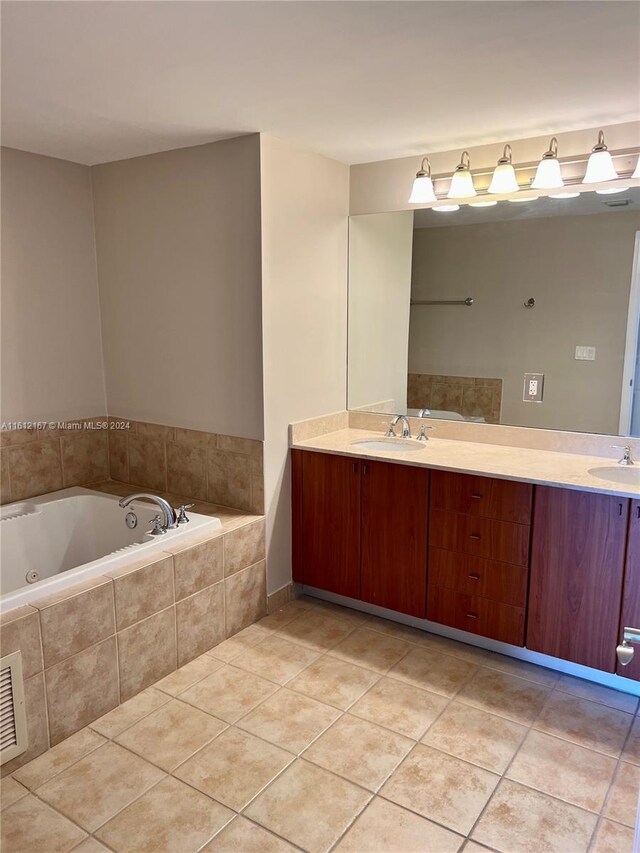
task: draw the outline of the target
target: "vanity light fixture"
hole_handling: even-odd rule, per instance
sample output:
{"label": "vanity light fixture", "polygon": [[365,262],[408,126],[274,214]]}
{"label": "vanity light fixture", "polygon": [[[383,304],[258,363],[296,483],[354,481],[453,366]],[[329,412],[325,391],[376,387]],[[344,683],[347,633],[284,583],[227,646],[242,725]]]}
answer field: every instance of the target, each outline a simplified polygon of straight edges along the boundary
{"label": "vanity light fixture", "polygon": [[472,197],[477,195],[470,170],[470,159],[469,152],[465,150],[462,154],[461,159],[452,176],[450,186],[447,197],[451,199],[460,198],[460,199]]}
{"label": "vanity light fixture", "polygon": [[411,194],[408,200],[408,203],[416,204],[433,202],[437,200],[434,190],[431,174],[431,165],[428,157],[424,157],[422,161],[420,169],[416,174]]}
{"label": "vanity light fixture", "polygon": [[543,155],[538,165],[535,176],[531,184],[532,189],[554,189],[563,187],[564,183],[562,177],[560,165],[557,155],[558,149],[557,137],[551,137],[549,148]]}
{"label": "vanity light fixture", "polygon": [[456,204],[441,204],[433,207],[432,210],[439,212],[452,212],[460,210],[460,206]]}
{"label": "vanity light fixture", "polygon": [[485,201],[471,202],[467,205],[470,207],[476,207],[481,208],[495,206],[498,202],[495,200],[489,200],[491,201],[483,200]]}
{"label": "vanity light fixture", "polygon": [[640,179],[640,155],[639,157],[636,166],[636,167],[632,175],[633,180],[634,179]]}
{"label": "vanity light fixture", "polygon": [[512,163],[512,149],[510,144],[505,144],[503,152],[503,156],[499,158],[497,165],[494,171],[490,185],[487,192],[493,194],[505,194],[519,192],[519,187],[514,169]]}
{"label": "vanity light fixture", "polygon": [[[588,161],[586,173],[583,179],[583,184],[588,184],[614,180],[618,178],[611,155],[604,140],[604,133],[600,129],[597,143],[593,148]],[[595,190],[599,194],[612,194],[629,188],[627,187],[616,187],[611,189],[607,189]]]}

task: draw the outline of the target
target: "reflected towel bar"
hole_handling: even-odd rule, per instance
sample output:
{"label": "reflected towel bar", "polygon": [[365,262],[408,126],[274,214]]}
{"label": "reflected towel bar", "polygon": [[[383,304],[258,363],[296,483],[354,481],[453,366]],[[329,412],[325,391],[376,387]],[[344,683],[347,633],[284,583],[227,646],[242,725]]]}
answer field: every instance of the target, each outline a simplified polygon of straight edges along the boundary
{"label": "reflected towel bar", "polygon": [[474,304],[474,299],[470,297],[463,300],[411,300],[409,305],[461,305],[470,306]]}

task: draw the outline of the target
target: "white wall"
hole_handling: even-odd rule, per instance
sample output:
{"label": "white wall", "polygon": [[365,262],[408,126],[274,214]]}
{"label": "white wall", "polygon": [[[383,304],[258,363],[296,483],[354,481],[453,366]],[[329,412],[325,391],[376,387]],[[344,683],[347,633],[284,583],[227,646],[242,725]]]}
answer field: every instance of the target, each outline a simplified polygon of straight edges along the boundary
{"label": "white wall", "polygon": [[411,286],[411,263],[413,232],[413,211],[351,217],[349,228],[349,319],[348,360],[348,404],[350,409],[367,408],[385,403],[388,411],[404,412],[407,404],[407,364],[409,329],[409,306]]}
{"label": "white wall", "polygon": [[346,409],[347,218],[349,198],[349,168],[343,164],[294,148],[279,140],[261,135],[263,326],[264,393],[265,399],[265,498],[267,517],[267,552],[268,592],[272,592],[291,582],[291,507],[288,426],[291,422]]}
{"label": "white wall", "polygon": [[2,218],[2,285],[1,404],[3,421],[56,420],[94,416],[106,413],[99,315],[90,171],[89,167],[3,147],[1,208]]}
{"label": "white wall", "polygon": [[[604,214],[554,217],[515,221],[416,229],[414,239],[412,298],[417,299],[463,298],[469,295],[475,299],[473,307],[412,308],[408,369],[413,373],[504,378],[501,424],[616,434],[618,429],[628,306],[636,231],[640,230],[640,212],[613,212]],[[522,402],[524,372],[545,373],[544,398],[541,403]],[[575,360],[575,346],[596,346],[596,361]],[[525,310],[522,302],[533,296],[537,307]]]}
{"label": "white wall", "polygon": [[98,262],[108,406],[111,415],[259,439],[263,436],[261,329],[260,198],[259,136],[248,136],[93,167]]}

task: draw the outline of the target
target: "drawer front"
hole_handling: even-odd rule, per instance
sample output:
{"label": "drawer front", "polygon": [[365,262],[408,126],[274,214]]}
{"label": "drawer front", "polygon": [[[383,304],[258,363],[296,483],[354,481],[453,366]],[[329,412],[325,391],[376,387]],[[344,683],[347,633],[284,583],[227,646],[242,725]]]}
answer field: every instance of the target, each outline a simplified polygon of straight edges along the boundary
{"label": "drawer front", "polygon": [[428,590],[427,618],[431,621],[517,646],[524,646],[525,609],[440,587],[429,585]]}
{"label": "drawer front", "polygon": [[470,595],[474,595],[518,607],[524,607],[526,603],[528,569],[524,567],[431,547],[429,551],[429,584],[442,587]]}
{"label": "drawer front", "polygon": [[521,566],[528,566],[530,526],[432,509],[430,516],[430,545],[434,547]]}
{"label": "drawer front", "polygon": [[431,508],[490,518],[520,524],[530,524],[531,516],[533,487],[529,484],[478,476],[438,471],[433,471],[431,478]]}

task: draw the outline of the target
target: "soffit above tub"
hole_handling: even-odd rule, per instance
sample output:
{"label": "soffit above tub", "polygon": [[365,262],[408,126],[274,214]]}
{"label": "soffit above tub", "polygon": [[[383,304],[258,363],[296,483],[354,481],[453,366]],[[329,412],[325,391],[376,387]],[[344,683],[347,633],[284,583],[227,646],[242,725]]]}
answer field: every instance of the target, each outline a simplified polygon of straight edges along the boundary
{"label": "soffit above tub", "polygon": [[347,163],[359,163],[545,134],[632,120],[640,114],[639,4],[613,0],[541,2],[189,2],[2,2],[2,144],[90,165],[260,131]]}

